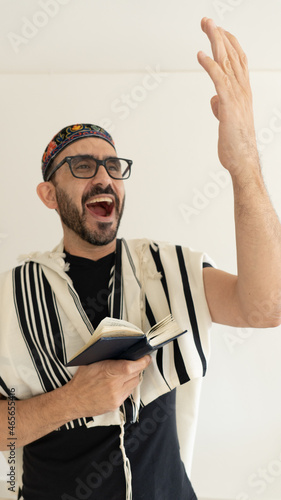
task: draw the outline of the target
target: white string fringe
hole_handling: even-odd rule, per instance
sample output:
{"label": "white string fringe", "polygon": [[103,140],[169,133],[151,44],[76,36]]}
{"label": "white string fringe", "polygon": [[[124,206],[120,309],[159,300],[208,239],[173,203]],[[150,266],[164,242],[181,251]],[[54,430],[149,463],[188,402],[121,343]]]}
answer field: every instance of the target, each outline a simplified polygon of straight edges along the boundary
{"label": "white string fringe", "polygon": [[120,425],[121,429],[120,436],[120,447],[123,458],[123,462],[124,470],[126,485],[126,500],[132,500],[132,478],[130,462],[126,454],[124,442],[124,430],[125,420],[124,413],[120,410],[121,423]]}

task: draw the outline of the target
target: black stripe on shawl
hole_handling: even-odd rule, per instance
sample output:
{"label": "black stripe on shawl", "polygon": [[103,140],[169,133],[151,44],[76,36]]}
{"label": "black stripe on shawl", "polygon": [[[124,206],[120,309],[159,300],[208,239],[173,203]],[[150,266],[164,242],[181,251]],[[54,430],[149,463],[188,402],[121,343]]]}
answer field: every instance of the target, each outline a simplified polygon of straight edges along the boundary
{"label": "black stripe on shawl", "polygon": [[[157,350],[156,355],[156,361],[159,371],[165,382],[171,391],[171,388],[168,383],[164,375],[163,360],[163,347],[162,347]],[[145,297],[146,316],[148,320],[151,327],[156,324],[156,320],[154,316],[146,296]]]}
{"label": "black stripe on shawl", "polygon": [[85,311],[82,306],[78,295],[76,291],[73,287],[68,284],[68,290],[74,302],[75,306],[77,309],[80,315],[82,320],[83,320],[91,335],[93,334],[93,327]]}
{"label": "black stripe on shawl", "polygon": [[[54,380],[55,386],[64,384],[71,379],[63,365],[66,363],[64,346],[64,342],[61,330],[61,326],[57,316],[57,310],[55,306],[55,297],[48,282],[39,265],[35,263],[33,265],[34,276],[37,275],[39,290],[39,295],[38,300],[37,299],[34,281],[34,287],[32,303],[36,305],[36,322],[38,334],[40,335],[41,339],[40,343],[45,354],[46,366],[48,360],[51,366],[50,370],[51,370],[52,377],[57,378],[58,382]],[[39,313],[39,303],[43,314],[43,320],[41,320]],[[47,342],[47,346],[43,336],[43,325],[45,327],[45,331]]]}
{"label": "black stripe on shawl", "polygon": [[32,347],[30,347],[30,343],[32,344],[30,337],[29,326],[28,328],[27,318],[30,319],[30,310],[28,301],[24,305],[24,295],[23,290],[26,289],[25,285],[25,281],[20,275],[25,272],[27,265],[26,265],[18,267],[13,270],[13,273],[14,301],[18,319],[18,321],[22,334],[23,338],[25,342],[31,358],[33,364],[36,371],[43,390],[46,390],[44,376],[44,371],[42,375],[40,370],[38,369],[37,364],[37,358],[35,361],[33,354]]}
{"label": "black stripe on shawl", "polygon": [[210,263],[206,262],[203,262],[203,268],[209,267],[213,267]]}
{"label": "black stripe on shawl", "polygon": [[12,394],[13,394],[13,399],[17,400],[19,399],[15,396],[14,395],[7,386],[4,381],[2,377],[0,375],[0,387],[2,387],[6,394],[6,397],[8,397]]}
{"label": "black stripe on shawl", "polygon": [[179,347],[178,339],[173,340],[174,354],[174,360],[177,373],[179,380],[181,385],[189,381],[191,379],[190,378],[186,370],[185,364]]}
{"label": "black stripe on shawl", "polygon": [[[149,248],[157,269],[157,271],[161,273],[161,281],[163,288],[168,304],[170,312],[171,312],[170,301],[166,279],[166,278],[163,266],[160,258],[159,253],[158,245],[156,245],[157,247],[157,252],[150,244]],[[163,360],[163,347],[162,347],[157,350],[156,356],[156,360],[158,368],[167,385],[169,386],[169,385],[166,380],[164,375]],[[157,323],[155,319],[153,315],[153,321],[154,321],[151,325],[151,326]],[[153,314],[151,310],[150,308],[151,315],[152,314]]]}
{"label": "black stripe on shawl", "polygon": [[[14,294],[19,322],[23,336],[36,371],[42,386],[45,391],[50,391],[57,387],[66,383],[71,378],[67,371],[63,366],[64,356],[63,349],[64,347],[61,332],[61,326],[58,320],[54,301],[54,297],[49,284],[43,275],[43,281],[39,269],[39,265],[31,262],[27,265],[16,268],[14,274]],[[48,308],[47,310],[43,294],[46,297]],[[38,294],[35,285],[35,280],[38,284]],[[39,307],[41,310],[43,317],[40,317]],[[45,330],[46,341],[43,332],[43,325]],[[24,305],[24,294],[26,297],[26,303]],[[32,323],[32,316],[34,316],[34,323]],[[55,348],[51,343],[55,342]]]}
{"label": "black stripe on shawl", "polygon": [[156,320],[153,313],[149,303],[146,296],[145,295],[145,300],[146,316],[151,327],[156,324]]}
{"label": "black stripe on shawl", "polygon": [[182,283],[187,307],[193,332],[194,340],[196,347],[202,363],[203,372],[203,376],[205,375],[207,366],[201,343],[198,326],[196,316],[194,305],[191,293],[187,271],[185,266],[183,254],[181,246],[176,246],[176,250],[181,274],[182,278]]}
{"label": "black stripe on shawl", "polygon": [[86,425],[88,422],[93,421],[94,421],[94,417],[82,417],[68,422],[66,423],[62,426],[59,428],[61,429],[65,428],[67,430],[77,429],[78,428]]}
{"label": "black stripe on shawl", "polygon": [[[45,345],[41,321],[40,321],[38,300],[42,299],[42,297],[37,297],[35,286],[35,274],[37,270],[34,264],[30,263],[28,267],[29,273],[29,283],[31,295],[30,308],[30,327],[33,332],[27,331],[26,337],[29,343],[29,346],[34,357],[34,361],[37,357],[37,368],[39,360],[39,370],[41,370],[41,375],[44,371],[45,384],[46,390],[50,391],[54,388],[55,380],[52,372],[47,364],[45,364],[44,355],[44,349]],[[35,318],[35,323],[34,327],[31,323],[32,319],[32,312]],[[27,289],[27,283],[26,286]],[[41,296],[41,290],[40,293]]]}
{"label": "black stripe on shawl", "polygon": [[[42,283],[44,291],[46,303],[47,305],[51,304],[51,314],[48,314],[49,319],[50,325],[50,332],[47,328],[47,333],[52,354],[56,358],[64,365],[67,363],[65,345],[64,341],[64,337],[62,334],[62,327],[59,316],[58,312],[57,307],[55,296],[43,272],[42,275]],[[45,324],[47,324],[47,312],[44,307],[43,311],[44,319]],[[53,348],[51,340],[51,335],[54,340],[54,348]],[[49,313],[50,308],[48,308],[48,313]],[[43,292],[40,290],[40,294]]]}
{"label": "black stripe on shawl", "polygon": [[167,283],[165,274],[163,266],[160,257],[158,248],[156,252],[153,248],[151,244],[150,246],[150,250],[156,266],[157,270],[157,271],[161,273],[161,281],[163,288],[168,304],[170,312],[171,312],[170,298],[169,296]]}
{"label": "black stripe on shawl", "polygon": [[[174,361],[175,367],[180,384],[184,384],[184,383],[189,381],[190,379],[186,370],[184,361],[178,344],[178,340],[176,338],[173,342],[174,354]],[[157,244],[157,251],[153,249],[152,245],[150,245],[150,250],[156,266],[157,271],[161,273],[161,281],[166,298],[169,308],[171,313],[171,308],[170,299],[166,277],[161,259],[159,253],[159,249]],[[163,348],[159,348],[157,352],[156,358],[158,367],[161,374],[164,379],[163,358]]]}

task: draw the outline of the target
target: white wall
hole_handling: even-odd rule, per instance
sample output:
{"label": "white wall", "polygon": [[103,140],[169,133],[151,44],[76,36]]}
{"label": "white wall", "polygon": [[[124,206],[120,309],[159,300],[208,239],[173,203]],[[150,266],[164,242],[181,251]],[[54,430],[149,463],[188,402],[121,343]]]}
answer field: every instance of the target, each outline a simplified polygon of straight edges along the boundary
{"label": "white wall", "polygon": [[[213,93],[212,85],[196,61],[196,52],[201,48],[210,52],[204,35],[200,33],[200,20],[203,15],[210,16],[238,36],[248,56],[254,97],[256,128],[265,180],[276,210],[281,215],[280,183],[281,123],[280,2],[256,0],[205,0],[197,3],[189,0],[157,1],[108,0],[104,2],[85,0],[81,2],[52,0],[57,7],[45,20],[46,24],[24,38],[16,49],[10,32],[22,37],[27,21],[39,24],[43,1],[0,1],[2,71],[0,75],[1,105],[0,232],[1,272],[17,264],[18,254],[52,248],[62,236],[57,215],[47,210],[40,202],[34,190],[40,180],[40,158],[47,143],[62,126],[82,121],[105,125],[114,136],[120,155],[134,159],[133,174],[127,185],[127,206],[120,234],[129,237],[150,237],[183,244],[209,253],[219,267],[230,272],[236,272],[232,193],[230,181],[217,159],[217,124],[211,113],[209,100]],[[208,375],[204,382],[194,460],[192,481],[199,496],[215,499],[250,500],[276,500],[281,498],[281,473],[280,328],[265,330],[243,330],[214,325],[212,354]],[[130,106],[122,104],[125,94],[130,96]]]}

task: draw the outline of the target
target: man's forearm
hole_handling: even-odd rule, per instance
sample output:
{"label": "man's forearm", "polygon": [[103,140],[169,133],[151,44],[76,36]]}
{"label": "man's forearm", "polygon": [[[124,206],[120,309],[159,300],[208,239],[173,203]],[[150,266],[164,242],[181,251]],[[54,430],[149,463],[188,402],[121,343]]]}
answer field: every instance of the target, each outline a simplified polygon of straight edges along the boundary
{"label": "man's forearm", "polygon": [[13,438],[12,439],[9,431],[8,408],[8,401],[4,400],[0,400],[0,450],[3,451],[7,449],[10,441],[15,440],[16,447],[21,447],[53,431],[70,420],[75,419],[75,414],[68,404],[67,392],[65,386],[51,392],[28,399],[15,402],[15,425]]}
{"label": "man's forearm", "polygon": [[236,235],[238,276],[237,289],[241,304],[246,316],[254,318],[256,310],[263,315],[263,326],[268,318],[268,325],[273,327],[276,319],[276,325],[280,323],[281,308],[280,304],[281,298],[280,286],[281,278],[281,227],[266,190],[258,163],[250,167],[243,168],[237,176],[233,178]]}

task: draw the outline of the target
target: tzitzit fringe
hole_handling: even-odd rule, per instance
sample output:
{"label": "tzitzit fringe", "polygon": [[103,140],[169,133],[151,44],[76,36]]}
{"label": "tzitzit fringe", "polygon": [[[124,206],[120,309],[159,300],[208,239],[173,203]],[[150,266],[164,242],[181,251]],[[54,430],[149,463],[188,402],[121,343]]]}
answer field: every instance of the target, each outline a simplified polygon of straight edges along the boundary
{"label": "tzitzit fringe", "polygon": [[120,410],[121,423],[120,425],[121,429],[120,436],[120,447],[123,458],[123,462],[124,470],[126,485],[126,500],[132,500],[132,478],[130,462],[126,454],[124,442],[124,430],[125,420],[124,413]]}

